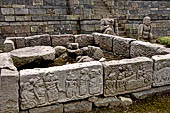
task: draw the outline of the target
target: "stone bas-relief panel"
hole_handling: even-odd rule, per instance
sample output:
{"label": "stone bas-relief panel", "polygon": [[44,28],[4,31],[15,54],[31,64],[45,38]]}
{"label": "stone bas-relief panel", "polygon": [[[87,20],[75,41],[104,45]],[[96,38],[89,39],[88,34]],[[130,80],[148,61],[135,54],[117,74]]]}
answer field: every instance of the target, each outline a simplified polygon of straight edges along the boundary
{"label": "stone bas-relief panel", "polygon": [[103,71],[102,64],[97,61],[93,61],[95,62],[80,63],[61,66],[55,67],[46,68],[38,69],[33,69],[21,70],[20,73],[20,85],[21,89],[20,90],[21,100],[20,98],[21,104],[21,109],[27,109],[42,106],[48,105],[59,102],[65,102],[73,100],[83,99],[92,96],[103,94]]}
{"label": "stone bas-relief panel", "polygon": [[154,74],[153,79],[154,81],[153,86],[161,86],[170,84],[170,54],[166,55],[161,55],[153,56],[152,59],[153,59],[155,63],[154,64]]}
{"label": "stone bas-relief panel", "polygon": [[105,62],[104,65],[104,96],[114,96],[118,94],[123,94],[146,89],[150,88],[152,84],[153,66],[153,62],[151,59],[144,57],[137,57],[139,58],[129,59],[125,59],[118,61],[113,61]]}

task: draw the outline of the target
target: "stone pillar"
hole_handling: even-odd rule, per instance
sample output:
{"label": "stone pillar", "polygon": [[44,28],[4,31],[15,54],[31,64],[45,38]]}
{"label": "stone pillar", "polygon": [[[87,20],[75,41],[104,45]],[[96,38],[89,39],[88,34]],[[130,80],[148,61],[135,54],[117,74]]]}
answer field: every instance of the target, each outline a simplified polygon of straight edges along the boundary
{"label": "stone pillar", "polygon": [[0,104],[0,113],[18,113],[19,111],[19,94],[18,90],[19,90],[18,82],[19,78],[19,74],[18,71],[15,71],[7,69],[1,69],[0,82],[0,101],[1,99]]}

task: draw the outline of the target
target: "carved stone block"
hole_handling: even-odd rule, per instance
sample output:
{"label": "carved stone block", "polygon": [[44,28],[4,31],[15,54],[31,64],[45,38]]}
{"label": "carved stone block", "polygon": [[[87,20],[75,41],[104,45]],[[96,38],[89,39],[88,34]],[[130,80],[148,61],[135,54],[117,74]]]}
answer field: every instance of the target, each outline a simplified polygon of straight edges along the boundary
{"label": "carved stone block", "polygon": [[161,55],[153,56],[152,58],[154,61],[154,74],[153,79],[154,81],[153,86],[161,86],[165,85],[170,84],[170,54],[166,55]]}
{"label": "carved stone block", "polygon": [[102,34],[98,33],[93,33],[94,38],[95,42],[95,44],[100,46],[101,48],[108,51],[112,51],[112,46],[113,40],[112,42],[113,36],[113,35]]}
{"label": "carved stone block", "polygon": [[18,113],[19,111],[19,91],[18,93],[19,87],[18,83],[19,77],[19,73],[17,71],[13,71],[6,69],[1,69],[0,82],[1,80],[0,85],[0,112],[3,113]]}
{"label": "carved stone block", "polygon": [[117,56],[125,57],[126,58],[130,57],[130,42],[134,41],[136,39],[127,38],[123,38],[118,36],[114,36],[113,41],[113,54]]}
{"label": "carved stone block", "polygon": [[18,69],[14,66],[13,61],[11,57],[10,53],[0,53],[0,69],[7,69],[12,70],[16,70]]}
{"label": "carved stone block", "polygon": [[11,40],[5,40],[4,43],[4,50],[5,52],[9,52],[15,49],[15,46],[13,41]]}
{"label": "carved stone block", "polygon": [[129,92],[139,91],[150,88],[152,84],[153,68],[153,62],[151,59],[144,57],[137,57],[139,58],[129,59],[125,59],[118,61],[115,60],[113,61],[104,62],[104,96],[114,96],[120,94],[131,93]]}
{"label": "carved stone block", "polygon": [[62,104],[58,104],[56,105],[48,106],[44,107],[34,108],[29,110],[29,113],[63,113],[63,105]]}
{"label": "carved stone block", "polygon": [[92,110],[92,103],[91,103],[87,101],[82,101],[80,102],[75,102],[67,104],[64,105],[64,113],[74,113],[87,112]]}
{"label": "carved stone block", "polygon": [[100,60],[103,56],[104,57],[103,51],[99,48],[101,47],[89,46],[88,47],[88,56],[91,57],[96,60]]}
{"label": "carved stone block", "polygon": [[139,57],[143,56],[146,57],[150,57],[150,58],[155,55],[166,54],[168,54],[159,50],[163,49],[161,48],[165,48],[163,46],[156,44],[152,44],[148,42],[136,41],[135,41],[131,43],[130,54],[130,55],[133,59],[135,57]]}
{"label": "carved stone block", "polygon": [[53,47],[58,46],[67,46],[67,43],[74,43],[74,36],[70,34],[65,34],[67,35],[51,35],[52,43],[52,45]]}
{"label": "carved stone block", "polygon": [[27,109],[41,106],[50,105],[54,103],[61,102],[66,102],[68,101],[82,99],[93,96],[103,94],[103,70],[102,65],[100,62],[94,61],[92,62],[82,63],[72,64],[61,66],[47,68],[41,69],[29,69],[20,71],[20,84],[21,88],[20,92],[21,96],[21,109]]}
{"label": "carved stone block", "polygon": [[38,35],[27,37],[25,37],[25,39],[26,47],[35,46],[41,46],[39,45],[44,46],[51,46],[51,42],[50,35],[46,34],[42,35]]}
{"label": "carved stone block", "polygon": [[94,39],[92,35],[83,34],[79,35],[75,35],[75,42],[80,44],[78,45],[81,47],[85,47],[89,45],[93,45],[94,43]]}
{"label": "carved stone block", "polygon": [[26,47],[25,44],[25,38],[23,37],[17,37],[16,40],[16,48],[19,49],[17,48],[22,48]]}

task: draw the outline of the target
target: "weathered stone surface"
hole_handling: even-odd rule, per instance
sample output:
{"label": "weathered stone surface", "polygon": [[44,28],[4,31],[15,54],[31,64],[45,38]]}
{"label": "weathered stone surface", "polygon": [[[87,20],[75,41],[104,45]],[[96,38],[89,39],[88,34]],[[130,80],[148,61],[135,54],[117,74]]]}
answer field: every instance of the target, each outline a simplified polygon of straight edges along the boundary
{"label": "weathered stone surface", "polygon": [[57,46],[55,47],[54,47],[56,54],[56,56],[60,56],[62,54],[67,51],[67,48],[63,46]]}
{"label": "weathered stone surface", "polygon": [[94,44],[94,40],[93,35],[83,34],[79,34],[81,35],[75,35],[75,42],[80,44],[78,45],[81,47],[85,47],[89,45],[93,45]]}
{"label": "weathered stone surface", "polygon": [[27,109],[26,111],[21,111],[18,113],[28,113]]}
{"label": "weathered stone surface", "polygon": [[55,105],[43,107],[31,109],[30,108],[29,113],[63,113],[63,105],[62,104],[58,104],[56,105]]}
{"label": "weathered stone surface", "polygon": [[82,47],[84,48],[80,48],[83,52],[84,55],[88,55],[89,50],[88,47]]}
{"label": "weathered stone surface", "polygon": [[52,46],[67,46],[67,43],[74,43],[74,36],[72,35],[66,34],[68,35],[51,35],[52,42]]}
{"label": "weathered stone surface", "polygon": [[92,103],[91,103],[87,101],[80,101],[82,102],[77,102],[66,104],[64,106],[64,112],[67,113],[77,113],[91,111],[92,109]]}
{"label": "weathered stone surface", "polygon": [[133,103],[131,98],[128,98],[120,96],[121,97],[119,97],[122,102],[122,105],[125,106],[131,105]]}
{"label": "weathered stone surface", "polygon": [[[103,94],[103,70],[102,65],[100,62],[94,61],[92,62],[82,63],[70,64],[62,66],[53,67],[41,69],[29,69],[20,71],[20,79],[21,91],[20,89],[21,95],[21,109],[26,109],[31,108],[48,105],[59,102],[65,102],[73,100],[83,99],[89,97],[98,95]],[[29,97],[29,99],[25,98],[25,96]],[[34,89],[34,91],[32,90],[30,89]],[[44,96],[47,95],[49,96]],[[36,97],[38,96],[39,98]]]}
{"label": "weathered stone surface", "polygon": [[99,60],[103,57],[104,57],[103,51],[98,47],[92,46],[88,46],[88,56],[89,56],[95,59],[95,60]]}
{"label": "weathered stone surface", "polygon": [[4,50],[5,52],[9,52],[15,49],[14,42],[11,40],[5,40],[4,43]]}
{"label": "weathered stone surface", "polygon": [[70,49],[74,50],[79,49],[79,44],[77,43],[68,43],[67,48]]}
{"label": "weathered stone surface", "polygon": [[54,60],[55,58],[55,51],[52,47],[48,46],[36,46],[34,47],[28,47],[15,50],[11,51],[11,56],[13,60],[15,66],[18,67],[22,66],[29,63],[34,62],[41,60]]}
{"label": "weathered stone surface", "polygon": [[17,48],[22,48],[26,47],[25,42],[25,38],[23,37],[17,37],[16,40],[16,48],[19,49]]}
{"label": "weathered stone surface", "polygon": [[104,96],[114,96],[118,94],[123,94],[132,92],[137,91],[139,91],[150,88],[152,84],[153,68],[153,62],[151,59],[144,57],[136,57],[138,58],[129,59],[125,59],[117,61],[116,60],[105,62],[103,63],[104,67]]}
{"label": "weathered stone surface", "polygon": [[102,34],[98,33],[93,33],[94,38],[95,42],[95,44],[99,45],[102,49],[109,51],[112,51],[112,47],[113,43],[112,45],[113,41],[112,42],[113,38],[113,35]]}
{"label": "weathered stone surface", "polygon": [[44,46],[51,46],[51,42],[50,35],[46,34],[42,35],[38,35],[27,37],[25,37],[25,39],[26,47],[35,46],[41,46],[39,45]]}
{"label": "weathered stone surface", "polygon": [[144,99],[150,96],[155,96],[153,95],[158,94],[169,93],[170,91],[170,86],[168,85],[169,86],[165,86],[153,88],[146,90],[134,93],[132,93],[132,96],[136,98],[137,99]]}
{"label": "weathered stone surface", "polygon": [[87,101],[92,102],[96,102],[99,98],[94,96],[87,99],[89,100]]}
{"label": "weathered stone surface", "polygon": [[0,82],[0,101],[1,99],[0,103],[1,107],[0,105],[0,112],[3,113],[18,113],[19,111],[19,99],[18,101],[19,95],[19,91],[18,93],[19,87],[18,83],[19,77],[19,73],[16,71],[14,71],[6,69],[1,69]]}
{"label": "weathered stone surface", "polygon": [[94,101],[95,106],[100,107],[105,107],[109,106],[114,107],[112,106],[116,107],[121,105],[121,102],[118,98],[114,97],[109,97],[107,98],[99,98],[95,103]]}
{"label": "weathered stone surface", "polygon": [[28,113],[28,111],[21,111],[18,113]]}
{"label": "weathered stone surface", "polygon": [[170,54],[166,55],[157,55],[152,57],[152,58],[154,61],[154,71],[153,82],[153,86],[161,86],[165,85],[170,84],[170,78],[169,80],[170,76]]}
{"label": "weathered stone surface", "polygon": [[83,62],[87,62],[94,61],[94,59],[88,56],[78,56],[76,59],[78,63]]}
{"label": "weathered stone surface", "polygon": [[130,42],[134,41],[136,39],[126,38],[121,37],[117,36],[114,36],[113,41],[113,54],[117,56],[126,57],[126,58],[130,57]]}
{"label": "weathered stone surface", "polygon": [[13,61],[11,57],[10,53],[0,53],[0,69],[6,69],[13,70],[17,70],[13,63]]}
{"label": "weathered stone surface", "polygon": [[69,49],[67,49],[68,54],[71,56],[72,55],[81,56],[83,53],[84,52],[80,49],[73,50]]}
{"label": "weathered stone surface", "polygon": [[135,41],[131,43],[130,54],[130,55],[132,58],[141,56],[150,57],[154,56],[155,55],[166,54],[168,54],[163,52],[162,54],[159,50],[162,48],[165,48],[163,46],[156,44],[152,44],[148,42],[136,41]]}

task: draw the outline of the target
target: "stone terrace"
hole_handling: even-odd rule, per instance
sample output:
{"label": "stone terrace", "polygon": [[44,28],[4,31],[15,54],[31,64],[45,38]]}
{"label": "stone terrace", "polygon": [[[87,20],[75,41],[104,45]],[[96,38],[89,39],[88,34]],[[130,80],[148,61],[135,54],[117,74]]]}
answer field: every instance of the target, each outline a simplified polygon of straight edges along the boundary
{"label": "stone terrace", "polygon": [[[13,48],[6,53],[0,53],[0,89],[1,89],[0,94],[1,103],[0,112],[4,113],[9,112],[16,113],[20,111],[22,113],[46,113],[50,112],[65,113],[91,111],[93,103],[96,107],[109,106],[115,107],[116,106],[129,105],[124,103],[126,98],[120,96],[120,94],[131,94],[138,98],[143,98],[161,91],[165,91],[154,87],[161,87],[163,88],[170,84],[170,55],[169,49],[163,46],[135,40],[128,38],[124,38],[116,36],[95,33],[91,35],[84,35],[86,34],[76,36],[72,35],[39,35],[35,36],[18,38],[14,37],[8,38],[5,40],[11,40],[5,47],[9,46]],[[83,47],[90,45],[96,45],[105,50],[109,51],[118,56],[123,56],[129,59],[116,60],[100,62],[98,61],[71,64],[46,68],[25,69],[18,72],[13,61],[12,53],[19,48],[34,46],[44,46],[44,40],[48,42],[46,46],[53,46],[50,48],[57,46],[66,46],[66,43],[71,42],[76,42]],[[128,99],[129,104],[133,103]],[[18,45],[24,45],[19,47]]]}

